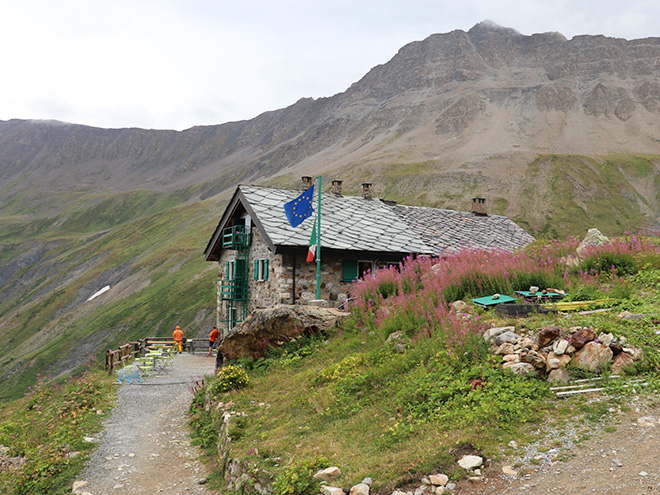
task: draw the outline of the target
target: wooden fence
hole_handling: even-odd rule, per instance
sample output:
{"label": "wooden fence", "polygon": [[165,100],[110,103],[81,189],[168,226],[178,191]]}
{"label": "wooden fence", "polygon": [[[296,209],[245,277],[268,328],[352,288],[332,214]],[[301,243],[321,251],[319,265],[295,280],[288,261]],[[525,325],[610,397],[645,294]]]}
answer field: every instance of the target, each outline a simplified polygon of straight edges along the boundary
{"label": "wooden fence", "polygon": [[[154,344],[173,345],[174,343],[171,337],[150,337],[143,339],[139,339],[134,342],[129,342],[122,345],[116,350],[106,350],[105,368],[110,374],[119,366],[145,353],[148,347]],[[191,339],[184,339],[183,343],[186,350],[190,353],[194,353],[198,350],[208,351],[208,339],[200,338],[195,338]]]}
{"label": "wooden fence", "polygon": [[145,346],[145,340],[143,339],[137,341],[125,343],[115,350],[106,350],[105,368],[109,374],[113,372],[113,370],[121,364],[131,360],[143,353]]}

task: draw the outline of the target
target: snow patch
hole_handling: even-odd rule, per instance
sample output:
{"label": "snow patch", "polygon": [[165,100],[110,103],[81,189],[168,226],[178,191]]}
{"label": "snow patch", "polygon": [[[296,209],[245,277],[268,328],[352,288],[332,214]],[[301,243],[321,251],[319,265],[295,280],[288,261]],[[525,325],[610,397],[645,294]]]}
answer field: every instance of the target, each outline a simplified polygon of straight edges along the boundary
{"label": "snow patch", "polygon": [[91,296],[88,298],[86,302],[88,302],[94,299],[100,295],[104,293],[110,289],[110,286],[108,285],[99,290]]}

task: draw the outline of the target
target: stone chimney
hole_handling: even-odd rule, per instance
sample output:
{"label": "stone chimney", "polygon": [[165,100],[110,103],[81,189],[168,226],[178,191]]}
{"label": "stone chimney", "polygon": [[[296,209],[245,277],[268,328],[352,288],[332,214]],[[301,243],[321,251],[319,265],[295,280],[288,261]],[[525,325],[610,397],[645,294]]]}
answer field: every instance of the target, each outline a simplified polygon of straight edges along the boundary
{"label": "stone chimney", "polygon": [[332,182],[332,186],[331,187],[330,192],[336,196],[342,196],[342,183],[343,181],[338,179],[334,179]]}
{"label": "stone chimney", "polygon": [[472,198],[472,208],[471,213],[476,216],[488,216],[486,209],[485,204],[485,198],[480,197]]}
{"label": "stone chimney", "polygon": [[308,176],[304,176],[300,179],[302,179],[301,186],[300,185],[302,193],[303,192],[310,188],[312,185],[312,177]]}
{"label": "stone chimney", "polygon": [[362,197],[365,199],[371,200],[372,198],[372,183],[364,182],[362,184],[361,182],[362,190]]}

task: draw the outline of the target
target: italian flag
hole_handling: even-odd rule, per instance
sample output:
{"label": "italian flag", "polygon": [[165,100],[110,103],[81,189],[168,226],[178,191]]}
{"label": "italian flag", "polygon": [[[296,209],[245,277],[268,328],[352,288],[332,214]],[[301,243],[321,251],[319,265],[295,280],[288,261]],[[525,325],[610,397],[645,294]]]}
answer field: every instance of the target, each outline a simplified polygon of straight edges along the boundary
{"label": "italian flag", "polygon": [[306,260],[309,263],[313,262],[316,256],[317,242],[317,234],[316,221],[314,224],[309,243],[309,248]]}

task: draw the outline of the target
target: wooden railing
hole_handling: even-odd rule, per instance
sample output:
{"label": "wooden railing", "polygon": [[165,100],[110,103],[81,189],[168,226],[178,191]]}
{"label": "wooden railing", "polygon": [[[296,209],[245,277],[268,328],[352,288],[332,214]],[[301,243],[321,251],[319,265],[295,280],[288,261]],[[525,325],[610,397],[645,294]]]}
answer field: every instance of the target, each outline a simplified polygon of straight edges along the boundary
{"label": "wooden railing", "polygon": [[145,338],[137,341],[125,343],[115,350],[106,350],[105,368],[109,374],[111,373],[121,364],[131,360],[139,356],[144,352],[145,344]]}
{"label": "wooden railing", "polygon": [[[146,353],[148,347],[155,344],[168,345],[173,345],[175,341],[170,337],[149,337],[132,342],[129,342],[119,346],[116,350],[106,350],[105,368],[110,375],[116,368]],[[186,350],[193,353],[197,350],[203,350],[208,351],[208,339],[200,338],[184,339],[183,343]]]}

